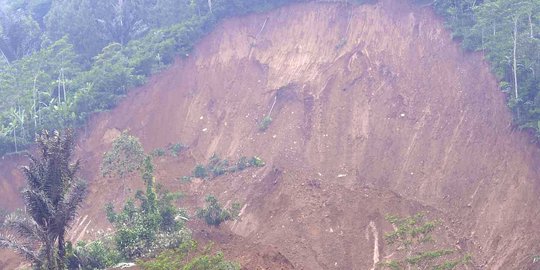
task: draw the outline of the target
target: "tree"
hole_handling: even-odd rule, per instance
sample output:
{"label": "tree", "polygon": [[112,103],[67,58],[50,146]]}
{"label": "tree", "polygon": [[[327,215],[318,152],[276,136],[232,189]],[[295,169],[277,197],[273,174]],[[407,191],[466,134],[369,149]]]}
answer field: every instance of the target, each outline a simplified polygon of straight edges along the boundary
{"label": "tree", "polygon": [[114,238],[117,248],[124,257],[130,259],[152,255],[153,252],[168,248],[174,248],[179,246],[183,242],[189,239],[190,233],[184,225],[185,217],[185,212],[173,206],[173,201],[178,197],[167,192],[162,192],[156,185],[155,179],[153,175],[153,165],[150,156],[146,156],[141,169],[142,177],[146,187],[146,191],[137,191],[134,198],[129,198],[120,212],[115,212],[113,204],[108,204],[106,207],[107,218],[113,225],[116,230]]}
{"label": "tree", "polygon": [[30,165],[22,169],[27,182],[27,187],[22,193],[25,204],[25,212],[8,216],[3,227],[8,233],[0,237],[0,247],[13,249],[21,254],[31,261],[37,269],[64,269],[65,249],[65,233],[74,219],[80,206],[86,195],[86,183],[76,177],[80,162],[71,163],[74,145],[74,138],[71,129],[62,133],[43,131],[36,139],[39,157],[30,156]]}
{"label": "tree", "polygon": [[39,25],[32,17],[28,10],[20,9],[14,9],[10,7],[0,7],[0,53],[1,57],[12,61],[23,57],[39,49],[41,35],[41,31]]}
{"label": "tree", "polygon": [[93,13],[93,1],[89,0],[55,0],[45,18],[46,32],[47,37],[54,41],[68,35],[70,41],[75,47],[76,51],[84,56],[88,60],[100,52],[102,48],[110,42],[99,30],[99,25]]}

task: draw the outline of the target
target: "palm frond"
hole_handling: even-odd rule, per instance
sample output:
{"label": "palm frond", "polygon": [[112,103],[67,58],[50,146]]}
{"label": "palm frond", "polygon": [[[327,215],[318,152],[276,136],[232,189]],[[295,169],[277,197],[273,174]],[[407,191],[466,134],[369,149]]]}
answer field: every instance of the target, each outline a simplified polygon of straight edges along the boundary
{"label": "palm frond", "polygon": [[46,226],[47,221],[53,216],[56,210],[52,203],[47,196],[43,191],[28,190],[24,190],[23,195],[25,202],[27,212],[31,215],[34,220],[41,226]]}
{"label": "palm frond", "polygon": [[44,241],[47,236],[46,232],[33,220],[29,216],[25,215],[17,214],[10,214],[6,219],[3,227],[9,231],[15,232],[21,237],[25,239],[30,242],[37,242]]}
{"label": "palm frond", "polygon": [[35,248],[30,245],[24,243],[20,243],[11,235],[4,235],[0,234],[0,248],[4,248],[11,249],[18,253],[35,264],[41,265],[43,262],[40,256],[40,248]]}
{"label": "palm frond", "polygon": [[71,223],[75,218],[78,210],[87,193],[87,187],[86,183],[81,181],[76,181],[73,186],[67,193],[65,200],[59,203],[58,211],[57,212],[55,226],[58,226],[58,229],[62,228],[69,227]]}

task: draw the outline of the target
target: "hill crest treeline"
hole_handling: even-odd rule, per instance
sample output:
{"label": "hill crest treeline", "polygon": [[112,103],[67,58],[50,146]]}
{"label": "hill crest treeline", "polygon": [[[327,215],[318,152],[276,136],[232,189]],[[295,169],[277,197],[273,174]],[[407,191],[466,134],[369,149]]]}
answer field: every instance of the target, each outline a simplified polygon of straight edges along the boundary
{"label": "hill crest treeline", "polygon": [[[32,143],[36,133],[43,129],[58,129],[83,124],[91,113],[112,109],[129,89],[142,84],[148,76],[171,63],[176,55],[186,56],[201,36],[210,31],[218,20],[224,17],[262,11],[301,0],[119,0],[115,1],[97,0],[48,0],[14,1],[0,0],[0,93],[3,98],[0,102],[0,154],[19,151]],[[508,103],[515,116],[515,122],[518,127],[534,130],[536,137],[540,136],[540,81],[537,74],[540,70],[540,0],[444,0],[424,1],[416,0],[417,4],[430,4],[442,16],[466,49],[485,51],[495,73],[501,81],[501,89],[508,93]],[[372,1],[355,0],[351,2],[359,4]]]}

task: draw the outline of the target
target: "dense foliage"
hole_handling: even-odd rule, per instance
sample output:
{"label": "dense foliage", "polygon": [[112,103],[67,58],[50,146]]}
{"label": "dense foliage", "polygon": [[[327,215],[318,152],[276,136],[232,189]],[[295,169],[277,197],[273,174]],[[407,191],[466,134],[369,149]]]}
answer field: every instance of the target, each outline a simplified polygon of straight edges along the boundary
{"label": "dense foliage", "polygon": [[61,128],[81,124],[94,112],[111,109],[131,87],[142,84],[147,76],[171,63],[176,55],[187,56],[195,43],[223,17],[265,10],[296,0],[238,0],[234,1],[218,0],[211,1],[139,0],[110,1],[104,0],[36,0],[28,1],[16,0],[0,0],[0,94],[3,98],[0,102],[0,154],[19,151],[32,142],[35,133],[39,130]]}
{"label": "dense foliage", "polygon": [[23,170],[27,183],[26,189],[22,192],[25,204],[25,212],[20,211],[7,217],[2,228],[8,231],[0,237],[0,247],[13,249],[31,261],[35,269],[64,269],[66,251],[65,236],[68,228],[74,220],[78,209],[86,195],[86,183],[76,178],[76,173],[78,169],[78,162],[71,164],[74,142],[72,132],[68,131],[62,134],[58,132],[50,133],[44,131],[37,139],[39,157],[30,156],[30,165]]}
{"label": "dense foliage", "polygon": [[189,259],[193,253],[197,252],[197,243],[193,241],[184,242],[179,248],[167,250],[161,253],[154,259],[147,261],[138,261],[138,265],[145,270],[237,270],[241,268],[238,264],[225,260],[223,256],[223,253],[219,252],[214,255],[211,255],[211,246],[207,247],[201,252],[202,254]]}
{"label": "dense foliage", "polygon": [[[487,59],[491,64],[493,72],[500,80],[500,88],[508,95],[508,105],[514,114],[515,124],[519,127],[533,131],[540,138],[540,11],[540,0],[434,0],[428,2],[433,4],[436,11],[446,19],[447,24],[452,30],[455,38],[462,41],[463,47],[468,50],[483,51]],[[419,2],[427,2],[420,0],[415,0]]]}

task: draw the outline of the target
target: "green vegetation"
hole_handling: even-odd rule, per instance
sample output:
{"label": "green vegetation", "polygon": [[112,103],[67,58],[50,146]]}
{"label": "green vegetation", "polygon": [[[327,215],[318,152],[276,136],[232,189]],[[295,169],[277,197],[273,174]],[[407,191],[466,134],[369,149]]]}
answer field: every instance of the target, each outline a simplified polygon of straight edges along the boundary
{"label": "green vegetation", "polygon": [[217,252],[215,255],[207,254],[196,257],[194,259],[184,266],[183,270],[237,270],[241,269],[239,264],[233,262],[227,261],[224,258],[223,253]]}
{"label": "green vegetation", "polygon": [[[150,157],[146,157],[144,161],[143,173],[142,178],[146,186],[146,192],[141,191],[137,191],[134,198],[128,200],[120,213],[116,213],[111,203],[106,207],[108,220],[114,225],[115,231],[114,239],[116,247],[122,256],[127,259],[138,258],[151,255],[157,251],[168,248],[174,248],[180,245],[181,243],[190,239],[190,233],[185,227],[183,222],[186,214],[181,210],[175,208],[172,204],[176,196],[170,194],[165,192],[157,193],[153,173],[153,166],[151,162]],[[138,204],[134,203],[138,200]]]}
{"label": "green vegetation", "polygon": [[254,156],[249,159],[246,157],[242,157],[233,165],[226,159],[222,159],[216,154],[214,154],[206,165],[199,164],[193,169],[192,176],[194,177],[203,179],[208,177],[210,174],[214,177],[220,176],[232,172],[236,172],[244,170],[250,167],[261,167],[265,166],[265,162],[261,158]]}
{"label": "green vegetation", "polygon": [[197,245],[195,241],[190,241],[183,244],[178,248],[161,252],[155,259],[148,261],[139,261],[137,262],[140,267],[145,270],[179,270],[177,269],[186,270],[239,270],[240,266],[235,263],[227,261],[223,258],[223,254],[219,252],[214,255],[210,254],[211,247],[208,247],[203,250],[201,255],[195,257],[190,260],[186,259],[193,253],[197,251]]}
{"label": "green vegetation", "polygon": [[8,214],[8,211],[2,208],[0,208],[0,224],[3,224],[5,219]]}
{"label": "green vegetation", "polygon": [[423,221],[424,217],[424,213],[419,213],[413,216],[405,218],[400,218],[396,216],[388,215],[386,218],[388,222],[395,226],[396,229],[392,232],[384,234],[385,240],[390,244],[400,243],[406,247],[413,244],[417,244],[421,242],[426,242],[431,241],[431,234],[440,222],[434,221]]}
{"label": "green vegetation", "polygon": [[394,231],[385,234],[384,238],[388,245],[395,247],[395,251],[393,255],[394,259],[385,260],[378,265],[382,268],[395,270],[404,269],[435,269],[440,270],[444,269],[448,270],[453,269],[459,265],[468,264],[472,258],[468,255],[459,257],[456,250],[445,248],[441,249],[435,248],[435,241],[432,236],[441,223],[440,221],[427,220],[424,213],[419,213],[409,217],[401,218],[396,216],[388,215],[386,218],[389,223],[393,225]]}
{"label": "green vegetation", "polygon": [[69,241],[67,247],[67,261],[66,265],[68,269],[82,269],[86,270],[101,269],[118,264],[121,260],[121,254],[114,248],[114,244],[111,237],[107,237],[102,239],[91,242],[79,241],[74,248]]}
{"label": "green vegetation", "polygon": [[35,269],[65,269],[66,247],[65,239],[66,231],[73,221],[82,202],[86,195],[86,183],[76,177],[79,166],[79,162],[71,163],[71,159],[73,155],[74,139],[73,134],[70,130],[63,132],[55,132],[51,133],[44,131],[37,137],[38,157],[30,156],[30,166],[22,168],[28,185],[22,192],[25,204],[25,210],[9,215],[6,219],[2,228],[7,233],[0,235],[0,247],[13,249],[31,261]]}
{"label": "green vegetation", "polygon": [[[0,102],[0,154],[20,151],[33,142],[34,134],[43,129],[51,130],[80,125],[93,113],[113,108],[129,89],[145,82],[146,77],[172,63],[176,56],[187,56],[198,40],[212,29],[216,22],[225,17],[266,10],[300,0],[179,1],[164,0],[154,1],[55,0],[12,1],[0,0],[0,11],[3,18],[0,22],[0,94],[3,98]],[[501,89],[508,94],[508,104],[514,113],[516,126],[535,131],[540,137],[540,80],[538,75],[540,68],[540,57],[537,52],[540,48],[540,0],[491,0],[487,1],[465,0],[458,1],[442,0],[415,0],[422,4],[430,3],[439,14],[445,18],[456,39],[461,40],[465,49],[484,51],[501,83]],[[259,124],[260,131],[264,131],[270,126],[271,119],[269,114]],[[358,5],[374,1],[357,0],[352,2]],[[340,40],[336,47],[341,47],[346,41]]]}
{"label": "green vegetation", "polygon": [[3,98],[0,102],[0,154],[20,151],[31,143],[36,132],[43,129],[55,129],[81,125],[92,113],[112,109],[131,87],[143,84],[146,77],[172,63],[176,56],[188,56],[195,43],[213,28],[217,21],[225,17],[263,11],[283,5],[297,0],[179,1],[163,0],[153,1],[60,0],[10,1],[0,0],[0,11],[3,18],[0,22],[0,94]]}
{"label": "green vegetation", "polygon": [[206,207],[197,211],[197,217],[205,220],[208,225],[214,226],[218,226],[222,223],[229,220],[233,220],[237,218],[240,212],[242,206],[238,203],[233,203],[232,207],[228,209],[223,209],[216,198],[212,195],[208,195],[205,201],[207,203]]}
{"label": "green vegetation", "polygon": [[[121,153],[132,152],[142,155],[142,164],[138,164],[140,158],[131,160],[127,163],[132,164],[133,171],[140,171],[146,191],[137,191],[134,196],[127,199],[121,211],[116,212],[111,202],[105,206],[108,220],[113,224],[114,229],[112,234],[106,234],[91,242],[79,242],[74,246],[68,242],[66,253],[66,263],[69,269],[102,269],[113,266],[123,261],[135,261],[144,269],[239,269],[238,265],[224,260],[222,254],[211,255],[208,249],[201,253],[196,248],[196,242],[191,239],[191,232],[186,226],[185,222],[189,220],[186,212],[173,204],[180,198],[181,194],[168,192],[157,184],[153,175],[154,169],[151,159],[152,155],[145,155],[139,142],[138,138],[123,133],[115,142],[109,152]],[[218,218],[215,222],[222,222],[236,217],[240,208],[240,204],[234,204],[231,209],[224,211],[214,198],[206,209],[201,210],[205,216],[214,217],[217,212]],[[174,144],[167,148],[173,156],[184,147],[180,144]],[[114,160],[123,155],[115,154],[113,159],[106,160]],[[161,155],[165,155],[167,151],[163,150]],[[116,161],[108,163],[121,164]]]}
{"label": "green vegetation", "polygon": [[260,121],[258,125],[259,129],[259,131],[263,132],[267,130],[272,122],[272,118],[268,115],[267,115]]}
{"label": "green vegetation", "polygon": [[141,169],[145,155],[144,150],[138,138],[130,135],[125,130],[120,136],[113,141],[111,149],[104,154],[103,160],[100,168],[102,176],[118,177],[122,178],[135,172]]}
{"label": "green vegetation", "polygon": [[180,143],[174,143],[176,144],[171,144],[168,148],[168,150],[173,157],[177,157],[183,151],[189,147]]}
{"label": "green vegetation", "polygon": [[157,148],[152,151],[151,156],[156,157],[160,157],[165,156],[166,152],[165,149],[161,148]]}
{"label": "green vegetation", "polygon": [[[508,95],[508,105],[514,114],[514,122],[519,128],[532,130],[540,140],[540,76],[538,76],[540,69],[540,25],[540,0],[487,0],[483,1],[469,0],[452,1],[448,0],[432,0],[433,8],[446,19],[448,27],[452,29],[454,38],[461,41],[464,48],[468,50],[484,52],[491,65],[493,71],[500,81],[500,89]],[[416,2],[427,2],[421,0]]]}
{"label": "green vegetation", "polygon": [[197,178],[206,178],[208,175],[207,171],[204,165],[200,165],[200,164],[196,166],[193,171],[193,176]]}
{"label": "green vegetation", "polygon": [[347,43],[347,39],[345,38],[341,38],[337,44],[336,43],[335,50],[337,51],[344,47]]}

